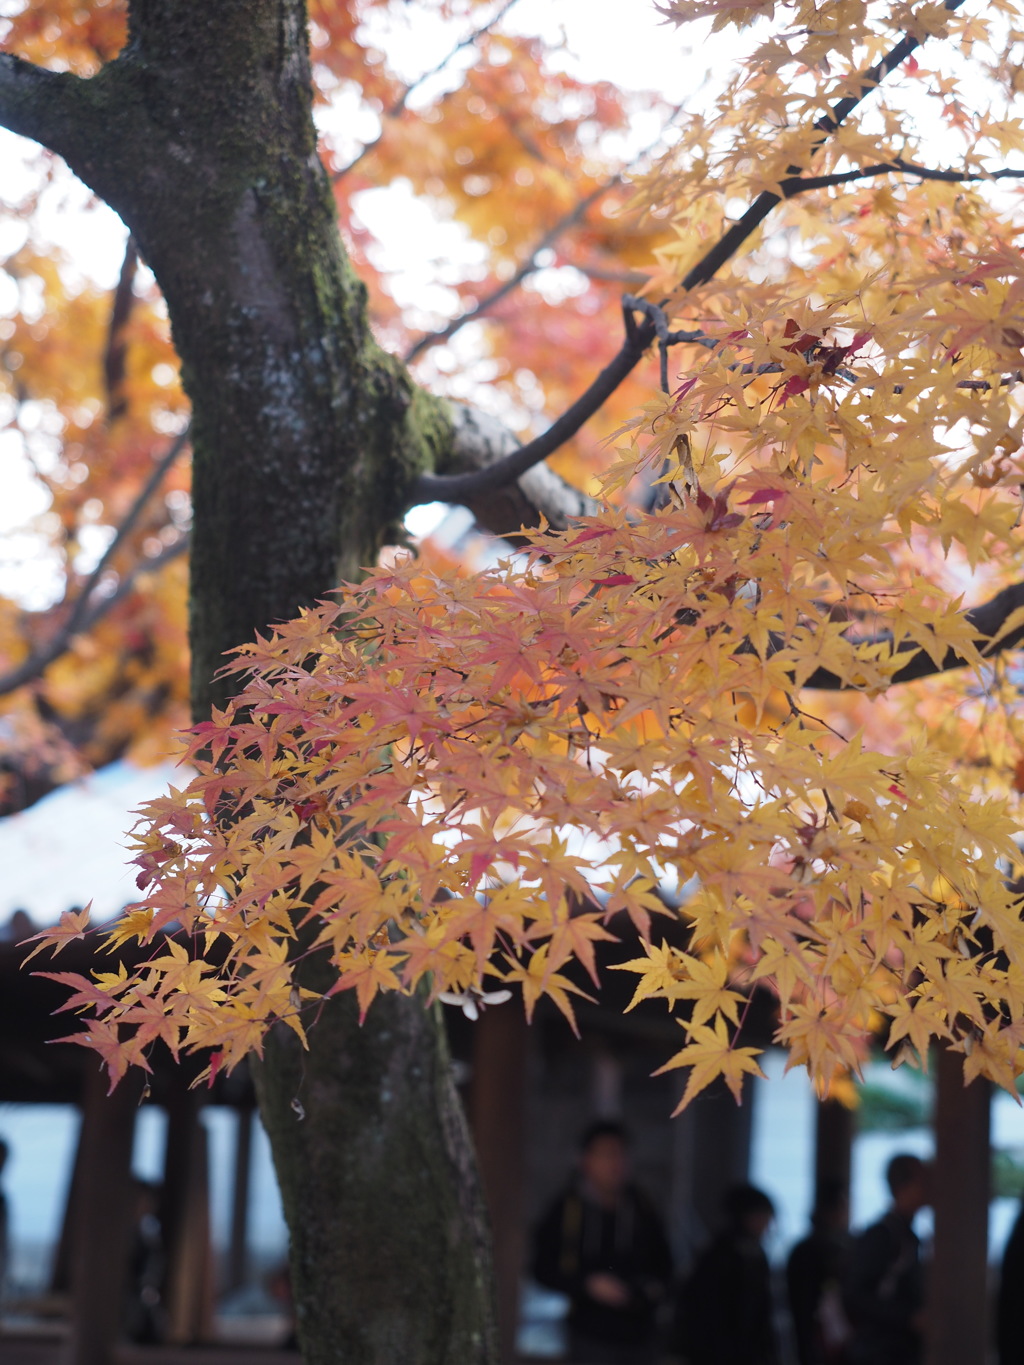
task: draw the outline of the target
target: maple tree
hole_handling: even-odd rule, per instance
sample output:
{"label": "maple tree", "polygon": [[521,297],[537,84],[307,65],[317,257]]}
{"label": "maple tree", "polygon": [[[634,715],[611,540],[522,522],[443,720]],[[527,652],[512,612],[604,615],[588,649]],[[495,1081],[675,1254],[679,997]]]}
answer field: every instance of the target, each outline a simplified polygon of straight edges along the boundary
{"label": "maple tree", "polygon": [[[228,691],[212,677],[226,649],[352,575],[394,536],[408,478],[425,466],[448,472],[492,459],[518,444],[514,432],[485,413],[428,399],[370,337],[369,321],[392,350],[412,357],[438,395],[461,389],[439,344],[475,322],[478,349],[494,348],[501,406],[525,426],[546,402],[561,407],[617,314],[620,279],[665,230],[607,212],[628,199],[622,155],[603,139],[639,107],[664,128],[674,112],[662,100],[580,85],[552,69],[558,52],[499,27],[509,6],[445,3],[426,7],[467,34],[450,51],[465,73],[425,101],[393,75],[372,29],[387,4],[314,4],[308,58],[303,5],[59,5],[34,1],[6,15],[0,120],[61,153],[94,191],[115,205],[133,233],[112,296],[84,281],[47,241],[46,201],[68,184],[58,161],[38,158],[40,184],[6,215],[27,228],[26,242],[6,263],[5,408],[50,502],[31,530],[57,583],[52,607],[4,601],[0,625],[4,809],[25,805],[57,782],[126,751],[139,758],[162,753],[191,700],[197,715]],[[394,998],[360,1029],[346,998],[327,1011],[307,1057],[272,1040],[258,1079],[292,1234],[293,1280],[308,1358],[343,1339],[353,1357],[472,1360],[493,1355],[486,1226],[441,1023],[417,1002]],[[440,316],[396,305],[358,212],[360,190],[404,178],[473,233],[478,250],[461,275],[442,270],[456,305]],[[544,514],[555,523],[593,504],[556,473],[540,468],[523,481],[472,497],[477,519],[499,531]],[[362,114],[379,115],[382,135],[360,153],[344,138],[319,143],[331,184],[317,168],[310,93],[321,111],[357,92]],[[581,432],[561,465],[583,482],[601,458],[599,434]],[[548,262],[573,266],[573,291],[528,288]],[[638,380],[608,410],[609,431],[645,390]],[[190,552],[191,680],[185,633],[185,550]],[[395,1314],[394,1284],[413,1311]],[[307,1117],[299,1124],[293,1102],[301,1090]],[[338,252],[339,218],[349,259]]]}
{"label": "maple tree", "polygon": [[[302,55],[301,7],[267,2],[235,68],[223,18],[191,12],[188,44],[162,4],[129,6],[129,46],[84,83],[9,59],[0,69],[0,120],[49,143],[126,217],[165,294],[193,410],[192,690],[201,713],[188,742],[197,777],[148,807],[134,837],[141,898],[107,936],[154,946],[141,967],[64,980],[114,1081],[154,1043],[209,1053],[209,1076],[263,1051],[262,1098],[293,1230],[310,1360],[345,1317],[338,1268],[313,1265],[315,1201],[354,1180],[316,1148],[332,1122],[355,1144],[352,1101],[323,1100],[339,1055],[365,1061],[357,1093],[382,1126],[378,1080],[397,1056],[442,1056],[424,1000],[447,998],[475,1014],[493,995],[518,990],[529,1013],[545,995],[572,1021],[572,960],[596,976],[594,949],[628,916],[642,945],[618,965],[638,978],[635,997],[679,1006],[686,1101],[719,1076],[737,1093],[758,1058],[742,1034],[750,988],[761,982],[778,998],[778,1039],[823,1088],[857,1061],[882,1019],[898,1059],[921,1058],[936,1038],[964,1052],[966,1069],[1012,1088],[1022,1068],[1022,932],[1014,871],[1024,757],[1012,650],[1024,636],[1020,573],[1022,274],[1013,185],[1024,138],[1015,105],[1022,32],[1011,3],[976,16],[957,4],[809,6],[671,0],[660,8],[673,24],[704,18],[751,35],[751,50],[706,111],[682,119],[676,144],[632,178],[631,199],[603,238],[585,210],[622,181],[615,170],[565,183],[583,133],[551,126],[544,149],[546,232],[494,235],[494,289],[474,283],[465,318],[506,300],[550,238],[649,270],[621,304],[626,336],[617,355],[545,435],[522,444],[414,384],[369,338],[359,281],[334,248],[334,207],[313,148],[306,69],[286,71],[259,48],[288,16],[288,52]],[[466,502],[495,530],[548,520],[495,569],[391,552],[358,583],[405,506],[435,498]],[[414,122],[418,183],[480,229],[524,124],[483,125],[472,178],[452,169],[440,119]],[[395,119],[405,106],[358,40],[358,8],[323,6],[311,31],[325,89],[356,71]],[[536,469],[609,402],[620,426],[596,504]],[[539,87],[529,44],[449,99],[472,116]],[[486,1332],[467,1297],[436,1358],[487,1358]],[[161,166],[158,189],[129,187],[133,153],[101,136],[95,109]],[[159,75],[174,69],[203,91],[194,112],[161,102]],[[405,1107],[451,1114],[437,1068]],[[387,136],[338,174],[389,174]],[[610,336],[616,296],[595,270],[593,314]],[[689,930],[687,952],[661,942],[658,917],[671,913]],[[651,349],[660,355],[661,388],[626,384]],[[509,325],[510,355],[537,324],[530,300]],[[553,368],[547,397],[564,403],[577,367]],[[300,1127],[292,1107],[306,1076],[318,1098]],[[665,880],[694,888],[677,912],[657,892]],[[376,309],[384,298],[341,206]],[[590,108],[612,124],[623,107],[605,90]],[[55,946],[86,929],[79,918],[40,938]],[[203,194],[178,144],[207,169]],[[14,33],[32,58],[36,29]],[[238,652],[210,685],[221,653]]]}

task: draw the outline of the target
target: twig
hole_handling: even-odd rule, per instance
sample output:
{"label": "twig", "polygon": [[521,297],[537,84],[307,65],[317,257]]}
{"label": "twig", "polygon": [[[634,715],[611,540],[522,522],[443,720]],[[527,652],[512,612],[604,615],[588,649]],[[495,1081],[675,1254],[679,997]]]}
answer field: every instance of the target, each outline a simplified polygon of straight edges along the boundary
{"label": "twig", "polygon": [[992,172],[963,172],[922,167],[898,158],[891,161],[854,169],[849,171],[814,177],[791,176],[778,184],[784,200],[806,191],[831,187],[860,179],[895,173],[911,175],[920,179],[954,183],[1007,179],[1024,179],[1024,170],[1003,169]]}
{"label": "twig", "polygon": [[448,340],[466,325],[488,312],[498,303],[512,292],[530,275],[542,268],[537,258],[553,246],[562,235],[584,218],[591,206],[621,183],[628,172],[657,147],[682,110],[683,104],[675,106],[655,141],[641,150],[617,172],[596,188],[541,236],[512,276],[478,302],[475,306],[452,320],[445,327],[421,337],[408,349],[403,358],[406,364],[412,363],[424,350]]}
{"label": "twig", "polygon": [[562,235],[583,218],[591,206],[621,182],[624,172],[619,172],[597,187],[560,220],[543,234],[513,275],[472,307],[449,322],[445,327],[422,336],[408,348],[403,357],[405,363],[410,364],[427,349],[447,341],[466,325],[489,311],[512,292],[529,276],[541,268],[537,258],[552,246]]}
{"label": "twig", "polygon": [[357,153],[345,166],[333,173],[332,181],[336,184],[356,167],[383,139],[388,121],[396,119],[404,110],[411,95],[428,80],[439,73],[464,49],[474,44],[500,21],[519,0],[506,0],[499,10],[487,21],[454,46],[439,63],[418,77],[405,88],[401,95],[383,114],[380,132]]}
{"label": "twig", "polygon": [[112,559],[135,527],[148,501],[189,441],[189,431],[187,427],[174,441],[156,466],[118,528],[112,541],[82,587],[64,623],[47,643],[35,650],[21,663],[0,677],[0,695],[5,695],[37,677],[68,648],[75,636],[89,629],[126,595],[140,573],[153,571],[185,551],[187,536],[151,559],[142,561],[123,579],[115,591],[91,605],[91,599]]}
{"label": "twig", "polygon": [[660,353],[660,376],[662,392],[669,393],[668,372],[668,348],[673,345],[687,343],[696,344],[715,350],[722,342],[699,330],[689,331],[683,330],[669,331],[667,315],[662,307],[636,296],[628,294],[622,300],[624,309],[644,313],[654,326]]}
{"label": "twig", "polygon": [[103,367],[107,399],[108,421],[113,422],[125,412],[127,403],[124,387],[127,351],[124,333],[131,314],[134,298],[133,286],[138,263],[138,254],[133,237],[129,236],[118,281],[114,291],[106,347],[103,360]]}

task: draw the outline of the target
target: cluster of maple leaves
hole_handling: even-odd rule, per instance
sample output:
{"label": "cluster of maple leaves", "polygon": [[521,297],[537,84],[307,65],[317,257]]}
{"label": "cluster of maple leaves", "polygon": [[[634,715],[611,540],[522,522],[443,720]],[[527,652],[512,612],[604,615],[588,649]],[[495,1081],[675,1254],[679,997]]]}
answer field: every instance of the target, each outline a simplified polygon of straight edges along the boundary
{"label": "cluster of maple leaves", "polygon": [[[193,730],[189,756],[199,772],[183,791],[152,803],[136,839],[143,899],[113,931],[115,943],[179,924],[199,941],[228,943],[223,966],[164,951],[140,969],[75,984],[74,1004],[96,1004],[88,1035],[116,1070],[144,1058],[151,1040],[214,1048],[214,1067],[234,1065],[277,1017],[301,1031],[319,1003],[293,984],[296,956],[322,951],[365,1012],[377,991],[430,984],[431,994],[481,995],[494,980],[521,988],[528,1011],[546,994],[572,1019],[565,964],[574,957],[594,973],[594,946],[612,915],[626,911],[645,944],[636,996],[686,1003],[687,1041],[670,1065],[692,1066],[686,1098],[720,1073],[736,1086],[757,1052],[736,1043],[746,986],[765,980],[779,997],[781,1041],[822,1080],[852,1066],[878,1014],[890,1017],[889,1039],[924,1053],[932,1036],[971,1040],[970,1067],[1009,1082],[1020,1046],[1023,927],[1005,868],[1016,853],[1014,803],[963,778],[918,740],[902,752],[878,752],[803,712],[795,696],[813,674],[877,695],[916,648],[940,662],[952,648],[983,678],[987,666],[958,607],[913,573],[892,602],[902,549],[925,529],[975,554],[998,541],[1012,554],[1016,498],[998,481],[972,479],[987,453],[974,442],[958,457],[939,436],[966,410],[1009,418],[1006,389],[939,388],[919,360],[944,305],[976,303],[982,313],[1013,287],[1008,258],[977,259],[965,294],[966,262],[907,284],[914,306],[858,316],[859,340],[836,350],[822,336],[851,334],[852,319],[835,304],[796,326],[721,319],[722,344],[698,372],[638,424],[644,446],[625,447],[610,488],[650,464],[670,494],[661,509],[645,513],[625,505],[534,542],[528,566],[516,559],[489,573],[432,572],[410,557],[241,652],[232,669],[250,675],[231,709]],[[681,910],[692,932],[691,953],[657,944],[665,878],[697,885]],[[927,382],[927,413],[900,406],[900,457],[881,458],[878,393],[909,392]],[[696,441],[712,410],[721,429],[747,438],[722,454]],[[998,375],[1005,354],[974,339],[970,374]],[[871,643],[850,629],[850,618],[884,622],[888,634]],[[962,323],[945,316],[943,355]]]}
{"label": "cluster of maple leaves", "polygon": [[[1024,1058],[1024,928],[1015,884],[1024,737],[1015,669],[985,655],[962,601],[1023,577],[1021,399],[1024,276],[1013,194],[993,179],[1024,143],[1015,108],[1016,7],[1001,2],[983,19],[940,4],[737,5],[723,0],[674,0],[661,8],[680,22],[703,14],[754,32],[758,44],[707,116],[691,119],[676,147],[635,184],[635,210],[655,216],[662,236],[650,290],[694,339],[673,352],[676,378],[625,422],[603,484],[603,510],[485,572],[400,554],[339,596],[238,651],[238,699],[189,735],[190,782],[148,806],[133,837],[141,897],[108,936],[153,946],[149,960],[88,979],[60,973],[114,1079],[152,1046],[211,1050],[210,1073],[236,1065],[279,1019],[303,1036],[328,995],[353,990],[364,1013],[379,991],[414,990],[476,1002],[497,987],[521,991],[528,1013],[546,995],[572,1020],[572,960],[596,977],[595,948],[628,916],[644,946],[620,967],[638,976],[635,996],[679,1009],[680,1049],[667,1065],[689,1068],[683,1103],[720,1075],[738,1093],[758,1054],[742,1038],[746,1004],[758,983],[778,997],[778,1039],[822,1086],[856,1065],[882,1019],[897,1059],[921,1058],[938,1038],[965,1052],[965,1070],[1013,1087]],[[828,121],[870,65],[903,34],[947,36],[973,55],[976,85],[918,49],[886,97],[832,136]],[[777,230],[707,284],[680,284],[750,195],[778,194]],[[920,110],[908,119],[919,86],[943,130],[946,181],[908,172],[936,155]],[[894,697],[893,678],[916,655],[960,666]],[[299,979],[310,954],[330,963],[332,985],[319,995]],[[687,952],[661,941],[662,916],[681,917],[690,934]],[[86,929],[74,915],[42,940],[56,945]],[[666,884],[689,890],[676,911],[660,891]]]}

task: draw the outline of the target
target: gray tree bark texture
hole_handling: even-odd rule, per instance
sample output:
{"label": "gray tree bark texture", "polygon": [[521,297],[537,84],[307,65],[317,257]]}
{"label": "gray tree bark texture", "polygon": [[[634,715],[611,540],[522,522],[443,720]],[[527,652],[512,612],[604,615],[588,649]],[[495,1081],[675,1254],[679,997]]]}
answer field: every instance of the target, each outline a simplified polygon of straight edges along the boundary
{"label": "gray tree bark texture", "polygon": [[[368,332],[364,289],[343,253],[329,183],[316,153],[304,0],[131,0],[128,46],[91,80],[41,70],[10,56],[0,57],[0,123],[51,148],[124,219],[164,293],[192,412],[194,529],[190,564],[194,713],[225,701],[227,684],[214,678],[225,652],[359,573],[391,535],[418,473],[464,469],[473,456],[472,421],[416,388],[402,365],[382,352]],[[291,1231],[293,1286],[305,1365],[489,1365],[496,1357],[488,1236],[473,1158],[439,1019],[417,999],[391,998],[376,1004],[360,1029],[352,999],[331,1000],[303,1053],[290,1033],[270,1035],[257,1083]],[[529,494],[519,492],[496,508],[511,527],[529,508]],[[476,443],[483,463],[501,453],[494,432]],[[567,511],[587,510],[577,495],[569,495]]]}

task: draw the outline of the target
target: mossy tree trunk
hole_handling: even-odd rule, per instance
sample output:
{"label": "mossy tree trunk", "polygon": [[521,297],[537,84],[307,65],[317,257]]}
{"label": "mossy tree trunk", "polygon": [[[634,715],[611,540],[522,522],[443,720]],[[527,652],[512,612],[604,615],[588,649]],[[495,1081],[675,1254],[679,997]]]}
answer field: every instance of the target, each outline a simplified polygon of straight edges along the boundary
{"label": "mossy tree trunk", "polygon": [[[416,390],[403,368],[377,348],[367,329],[364,288],[343,256],[330,187],[316,153],[304,0],[131,0],[129,46],[90,81],[0,57],[0,122],[53,148],[124,219],[164,292],[193,414],[193,506],[191,630],[195,714],[224,699],[225,684],[212,680],[224,652],[318,598],[373,559],[401,512],[413,477],[450,457],[454,422],[447,406]],[[361,1029],[348,998],[330,1003],[302,1055],[291,1036],[271,1035],[258,1086],[291,1231],[294,1289],[301,1345],[307,1365],[486,1365],[496,1352],[484,1218],[472,1156],[438,1018],[418,1001],[394,998],[375,1006]]]}

